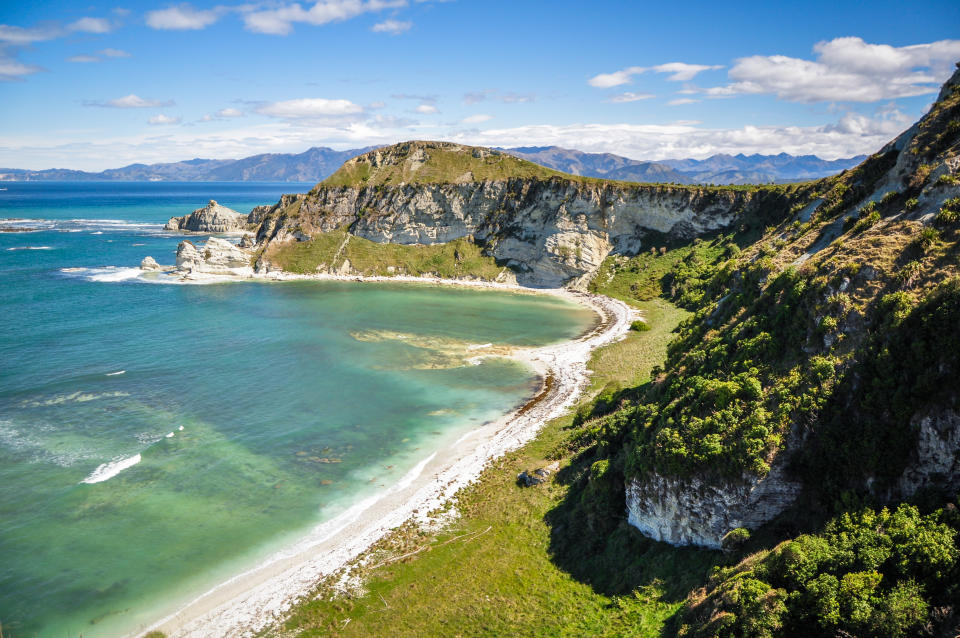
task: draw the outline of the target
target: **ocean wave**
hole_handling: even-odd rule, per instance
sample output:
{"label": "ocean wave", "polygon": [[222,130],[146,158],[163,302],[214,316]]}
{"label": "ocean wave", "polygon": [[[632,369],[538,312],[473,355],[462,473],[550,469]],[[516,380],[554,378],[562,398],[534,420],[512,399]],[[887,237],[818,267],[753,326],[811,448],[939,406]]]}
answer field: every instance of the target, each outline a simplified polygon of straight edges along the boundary
{"label": "ocean wave", "polygon": [[15,247],[10,247],[6,249],[7,251],[30,250],[52,250],[52,247],[48,246],[19,246]]}
{"label": "ocean wave", "polygon": [[163,225],[159,223],[136,222],[127,220],[115,219],[92,219],[84,218],[62,219],[18,218],[0,218],[0,226],[11,229],[29,231],[91,232],[95,234],[101,234],[105,232],[121,233],[126,232],[141,234],[163,235]]}
{"label": "ocean wave", "polygon": [[65,268],[58,270],[66,276],[79,278],[95,282],[116,282],[134,279],[138,278],[144,272],[138,268],[132,267],[127,267],[105,266],[106,267],[88,268],[83,267]]}
{"label": "ocean wave", "polygon": [[127,371],[123,370],[113,372],[107,373],[106,372],[105,376],[115,376],[124,374]]}
{"label": "ocean wave", "polygon": [[129,468],[137,464],[141,461],[141,455],[139,453],[131,457],[115,459],[114,460],[100,465],[86,478],[80,483],[93,484],[103,482],[115,476],[124,470]]}
{"label": "ocean wave", "polygon": [[83,403],[100,399],[128,397],[129,393],[119,391],[94,394],[79,391],[68,394],[58,395],[48,399],[29,401],[22,401],[20,407],[48,407],[72,402]]}

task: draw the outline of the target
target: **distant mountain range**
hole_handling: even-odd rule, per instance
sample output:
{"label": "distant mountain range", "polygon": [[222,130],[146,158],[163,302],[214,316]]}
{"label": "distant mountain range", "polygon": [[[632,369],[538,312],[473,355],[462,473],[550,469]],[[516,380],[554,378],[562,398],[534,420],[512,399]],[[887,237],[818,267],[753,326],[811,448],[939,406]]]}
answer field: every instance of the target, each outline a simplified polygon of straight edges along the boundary
{"label": "distant mountain range", "polygon": [[620,180],[653,183],[663,182],[689,184],[738,184],[779,183],[809,180],[832,175],[856,166],[867,157],[862,155],[850,158],[828,161],[813,155],[795,156],[784,153],[777,155],[739,155],[717,154],[703,160],[687,159],[646,162],[606,153],[601,154],[589,153],[553,146],[545,147],[520,147],[502,150],[554,169],[578,175]]}
{"label": "distant mountain range", "polygon": [[[686,159],[645,162],[607,153],[588,153],[554,146],[499,149],[511,154],[557,170],[577,175],[646,183],[721,184],[778,183],[807,180],[835,174],[859,164],[866,156],[828,161],[812,155],[794,156],[784,153],[777,155],[715,155],[703,160]],[[0,181],[261,181],[318,182],[331,175],[347,160],[376,147],[369,147],[339,151],[323,147],[313,147],[300,154],[262,154],[236,160],[196,159],[172,163],[138,164],[97,172],[62,169],[35,170],[0,168]]]}

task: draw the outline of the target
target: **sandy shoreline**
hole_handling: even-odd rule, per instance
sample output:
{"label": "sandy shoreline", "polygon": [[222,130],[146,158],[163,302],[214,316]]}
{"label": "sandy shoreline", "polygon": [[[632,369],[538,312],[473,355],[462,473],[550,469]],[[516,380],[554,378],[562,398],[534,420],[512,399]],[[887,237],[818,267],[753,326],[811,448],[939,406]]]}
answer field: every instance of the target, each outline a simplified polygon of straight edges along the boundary
{"label": "sandy shoreline", "polygon": [[[384,493],[361,502],[329,521],[319,525],[294,545],[270,556],[261,564],[214,587],[174,613],[143,630],[163,630],[170,638],[207,638],[250,635],[281,619],[299,597],[309,592],[321,578],[340,569],[397,526],[437,508],[478,477],[490,461],[534,438],[544,423],[560,415],[573,404],[588,382],[587,362],[594,348],[624,337],[636,312],[624,303],[606,297],[563,289],[530,289],[513,284],[414,277],[377,277],[273,274],[230,278],[241,280],[319,280],[409,282],[489,288],[554,295],[590,307],[602,318],[597,326],[578,339],[544,347],[518,350],[513,356],[531,366],[543,379],[550,378],[550,383],[527,404],[496,421],[476,429],[428,457]],[[228,277],[211,275],[190,283],[222,281]]]}

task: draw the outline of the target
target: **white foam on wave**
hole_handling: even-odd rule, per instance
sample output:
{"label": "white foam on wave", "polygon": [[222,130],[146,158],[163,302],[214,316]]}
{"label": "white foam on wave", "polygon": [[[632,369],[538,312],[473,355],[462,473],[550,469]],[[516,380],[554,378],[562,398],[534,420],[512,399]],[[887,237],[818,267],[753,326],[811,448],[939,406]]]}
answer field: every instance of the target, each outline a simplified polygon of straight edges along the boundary
{"label": "white foam on wave", "polygon": [[162,224],[130,221],[118,219],[90,219],[86,218],[64,219],[7,218],[2,218],[0,222],[3,226],[24,230],[31,230],[35,231],[52,230],[64,232],[77,232],[90,231],[94,234],[102,234],[106,232],[132,232],[142,234],[160,234],[163,230]]}
{"label": "white foam on wave", "polygon": [[106,376],[113,376],[125,374],[125,370],[120,370],[114,372],[106,373],[105,377]]}
{"label": "white foam on wave", "polygon": [[141,455],[139,453],[131,457],[121,459],[117,459],[100,465],[85,479],[80,483],[93,484],[103,482],[115,476],[124,470],[129,468],[137,464],[141,461]]}
{"label": "white foam on wave", "polygon": [[143,272],[139,268],[108,266],[95,268],[73,267],[75,268],[61,268],[60,272],[72,277],[77,277],[96,282],[116,282],[134,279],[138,278]]}
{"label": "white foam on wave", "polygon": [[7,248],[7,251],[32,250],[52,250],[52,247],[48,246],[19,246]]}

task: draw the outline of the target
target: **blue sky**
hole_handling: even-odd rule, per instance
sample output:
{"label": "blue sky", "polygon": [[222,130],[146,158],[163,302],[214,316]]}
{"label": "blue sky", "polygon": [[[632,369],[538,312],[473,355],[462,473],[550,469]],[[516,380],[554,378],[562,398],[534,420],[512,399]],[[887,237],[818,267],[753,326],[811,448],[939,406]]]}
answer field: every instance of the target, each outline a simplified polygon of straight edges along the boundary
{"label": "blue sky", "polygon": [[342,149],[414,139],[443,139],[494,146],[556,145],[641,159],[703,157],[719,152],[816,154],[829,159],[873,152],[923,114],[960,57],[960,2],[857,2],[752,3],[536,2],[485,0],[328,0],[320,3],[252,0],[244,3],[5,3],[0,10],[0,167],[99,169],[139,162],[172,161],[196,157],[233,158],[266,152],[300,152],[314,145]]}

